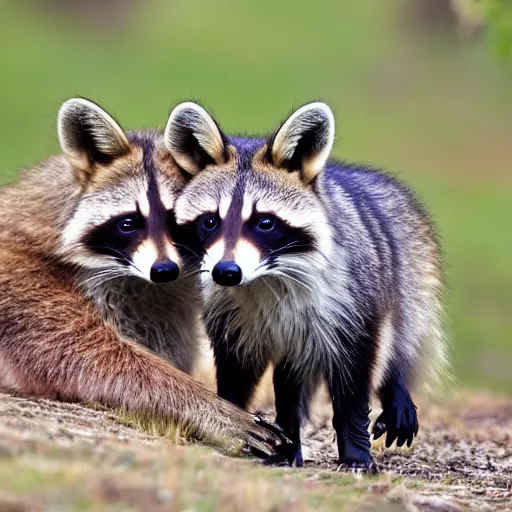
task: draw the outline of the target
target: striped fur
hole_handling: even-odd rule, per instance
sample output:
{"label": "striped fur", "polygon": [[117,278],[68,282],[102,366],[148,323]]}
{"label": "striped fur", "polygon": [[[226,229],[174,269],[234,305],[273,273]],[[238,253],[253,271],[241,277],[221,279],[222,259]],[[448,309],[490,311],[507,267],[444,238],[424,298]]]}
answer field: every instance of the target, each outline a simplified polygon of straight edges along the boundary
{"label": "striped fur", "polygon": [[[232,164],[208,162],[184,190],[176,202],[176,221],[196,236],[196,251],[203,251],[203,265],[219,283],[224,267],[234,264],[241,281],[237,287],[220,286],[207,277],[204,284],[206,325],[217,353],[217,376],[223,380],[218,367],[236,368],[236,360],[248,373],[257,368],[254,382],[270,362],[290,379],[296,379],[298,388],[309,389],[321,378],[327,379],[333,399],[338,437],[348,436],[348,441],[338,440],[341,461],[368,464],[366,441],[359,442],[359,452],[350,452],[363,430],[370,390],[376,391],[383,402],[384,411],[380,427],[388,430],[388,442],[398,438],[398,444],[413,441],[416,412],[408,391],[425,361],[434,380],[447,360],[442,325],[443,280],[438,241],[428,214],[409,189],[386,173],[362,166],[327,160],[334,138],[333,114],[325,104],[314,103],[297,110],[269,139],[227,137],[227,152],[235,155]],[[351,420],[341,418],[352,408],[359,424],[359,434],[351,433]],[[249,382],[243,399],[226,393],[237,404],[245,406],[255,383]],[[258,221],[276,226],[271,234],[262,233]],[[405,429],[398,418],[391,418],[396,408],[408,425]],[[296,406],[300,409],[308,399],[303,393]],[[218,225],[211,233],[204,228],[204,223]]]}

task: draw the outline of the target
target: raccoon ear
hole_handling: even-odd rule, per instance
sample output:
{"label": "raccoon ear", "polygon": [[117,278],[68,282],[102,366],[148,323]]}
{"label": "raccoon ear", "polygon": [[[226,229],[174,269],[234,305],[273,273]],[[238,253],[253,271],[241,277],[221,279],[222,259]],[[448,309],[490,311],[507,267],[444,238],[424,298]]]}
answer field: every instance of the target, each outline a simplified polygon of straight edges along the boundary
{"label": "raccoon ear", "polygon": [[302,181],[308,185],[318,174],[322,169],[328,158],[334,142],[335,125],[333,113],[325,103],[316,102],[305,105],[292,114],[277,130],[270,139],[267,146],[266,159],[273,165],[286,168],[291,171],[300,171]]}
{"label": "raccoon ear", "polygon": [[210,164],[224,164],[228,159],[227,139],[214,119],[198,104],[191,102],[184,102],[175,107],[171,113],[165,129],[164,136],[165,145],[181,168],[191,175],[195,175]]}
{"label": "raccoon ear", "polygon": [[97,164],[106,164],[129,152],[130,145],[123,131],[113,118],[97,105],[87,100],[79,98],[67,100],[61,107],[58,114],[58,135],[61,149],[73,166],[87,175],[92,175]]}

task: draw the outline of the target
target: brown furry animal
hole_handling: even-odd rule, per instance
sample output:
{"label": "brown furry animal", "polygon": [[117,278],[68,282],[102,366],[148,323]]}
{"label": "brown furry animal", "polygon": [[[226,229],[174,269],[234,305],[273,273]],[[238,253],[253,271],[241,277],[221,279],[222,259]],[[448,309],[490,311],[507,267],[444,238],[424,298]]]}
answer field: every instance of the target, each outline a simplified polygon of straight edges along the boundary
{"label": "brown furry animal", "polygon": [[21,394],[73,401],[96,402],[157,419],[169,419],[182,425],[201,439],[244,442],[248,451],[266,458],[281,441],[281,435],[256,417],[219,398],[188,376],[195,359],[198,341],[197,322],[200,310],[197,276],[192,254],[176,242],[172,210],[176,196],[186,182],[157,132],[124,132],[112,118],[95,104],[83,99],[73,99],[64,104],[59,113],[59,138],[63,153],[24,173],[19,182],[0,190],[0,210],[3,222],[0,226],[0,389]]}

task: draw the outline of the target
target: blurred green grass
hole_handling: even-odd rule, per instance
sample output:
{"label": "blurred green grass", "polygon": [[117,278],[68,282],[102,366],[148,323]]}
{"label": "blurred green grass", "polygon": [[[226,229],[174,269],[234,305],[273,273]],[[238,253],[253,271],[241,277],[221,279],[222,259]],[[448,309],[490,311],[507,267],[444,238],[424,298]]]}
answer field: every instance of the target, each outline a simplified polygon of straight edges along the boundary
{"label": "blurred green grass", "polygon": [[432,211],[444,240],[450,288],[448,303],[454,367],[461,384],[512,393],[512,226],[512,69],[495,60],[486,37],[473,44],[457,44],[445,35],[412,37],[398,14],[404,5],[397,0],[288,2],[220,0],[216,2],[150,0],[137,10],[123,26],[108,23],[93,27],[34,6],[27,0],[4,0],[0,5],[0,43],[2,50],[0,73],[0,117],[4,127],[0,141],[0,182],[12,181],[20,169],[58,151],[55,124],[56,113],[63,100],[75,95],[90,97],[118,117],[123,127],[164,126],[169,109],[177,102],[192,97],[211,109],[227,132],[268,132],[292,107],[318,97],[331,103],[337,115],[338,131],[335,155],[349,160],[368,161],[391,170],[415,186]]}

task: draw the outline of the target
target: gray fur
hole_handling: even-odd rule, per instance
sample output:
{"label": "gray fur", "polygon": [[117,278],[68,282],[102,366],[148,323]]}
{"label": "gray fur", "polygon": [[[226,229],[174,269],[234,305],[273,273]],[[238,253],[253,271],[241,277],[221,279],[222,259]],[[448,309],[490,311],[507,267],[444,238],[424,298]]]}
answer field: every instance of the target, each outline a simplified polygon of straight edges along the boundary
{"label": "gray fur", "polygon": [[[205,286],[205,320],[211,331],[226,315],[229,319],[226,336],[240,330],[236,349],[243,359],[257,358],[278,363],[284,359],[305,375],[328,374],[333,361],[343,358],[346,385],[351,386],[352,367],[358,360],[357,334],[364,328],[362,319],[371,316],[377,324],[372,380],[374,389],[378,388],[393,363],[403,367],[410,383],[423,363],[434,380],[446,361],[446,348],[442,325],[442,301],[443,281],[437,241],[431,224],[423,209],[408,189],[386,174],[346,164],[329,163],[310,188],[297,187],[290,176],[288,186],[279,172],[272,173],[244,168],[237,171],[238,178],[216,171],[204,171],[185,190],[177,201],[176,214],[189,220],[191,207],[196,214],[205,213],[198,202],[187,201],[203,194],[212,199],[237,188],[240,194],[250,193],[255,205],[260,201],[271,203],[276,214],[286,220],[292,219],[315,238],[318,251],[277,257],[273,269],[263,264],[247,283],[235,288],[222,288],[207,279]],[[384,336],[391,336],[391,343],[379,343]],[[232,139],[240,153],[243,145]],[[206,254],[205,264],[213,265]],[[309,205],[306,212],[300,205]],[[230,178],[237,182],[229,185]]]}
{"label": "gray fur", "polygon": [[94,302],[100,310],[106,322],[114,327],[123,338],[134,341],[146,347],[156,354],[166,359],[182,371],[190,373],[198,355],[199,317],[201,302],[197,276],[185,277],[173,283],[156,285],[133,276],[118,277],[113,279],[108,279],[104,275],[95,280],[96,271],[84,271],[78,276],[77,283]]}
{"label": "gray fur", "polygon": [[326,379],[333,404],[333,420],[340,462],[372,470],[368,416],[371,391],[377,391],[383,410],[374,427],[375,439],[387,431],[386,444],[410,445],[418,430],[417,412],[409,391],[424,364],[434,379],[447,360],[442,325],[443,277],[438,243],[431,220],[410,190],[386,173],[342,162],[326,162],[334,139],[334,119],[328,105],[316,102],[300,108],[267,140],[230,137],[227,150],[237,159],[228,169],[210,164],[188,184],[176,202],[175,214],[178,224],[188,224],[188,233],[198,233],[194,244],[204,250],[203,269],[212,272],[205,284],[205,323],[214,351],[219,395],[245,408],[268,363],[274,364],[274,388],[276,400],[276,420],[293,442],[293,452],[284,457],[289,464],[303,465],[300,443],[300,427],[306,418],[311,392],[322,377]]}

